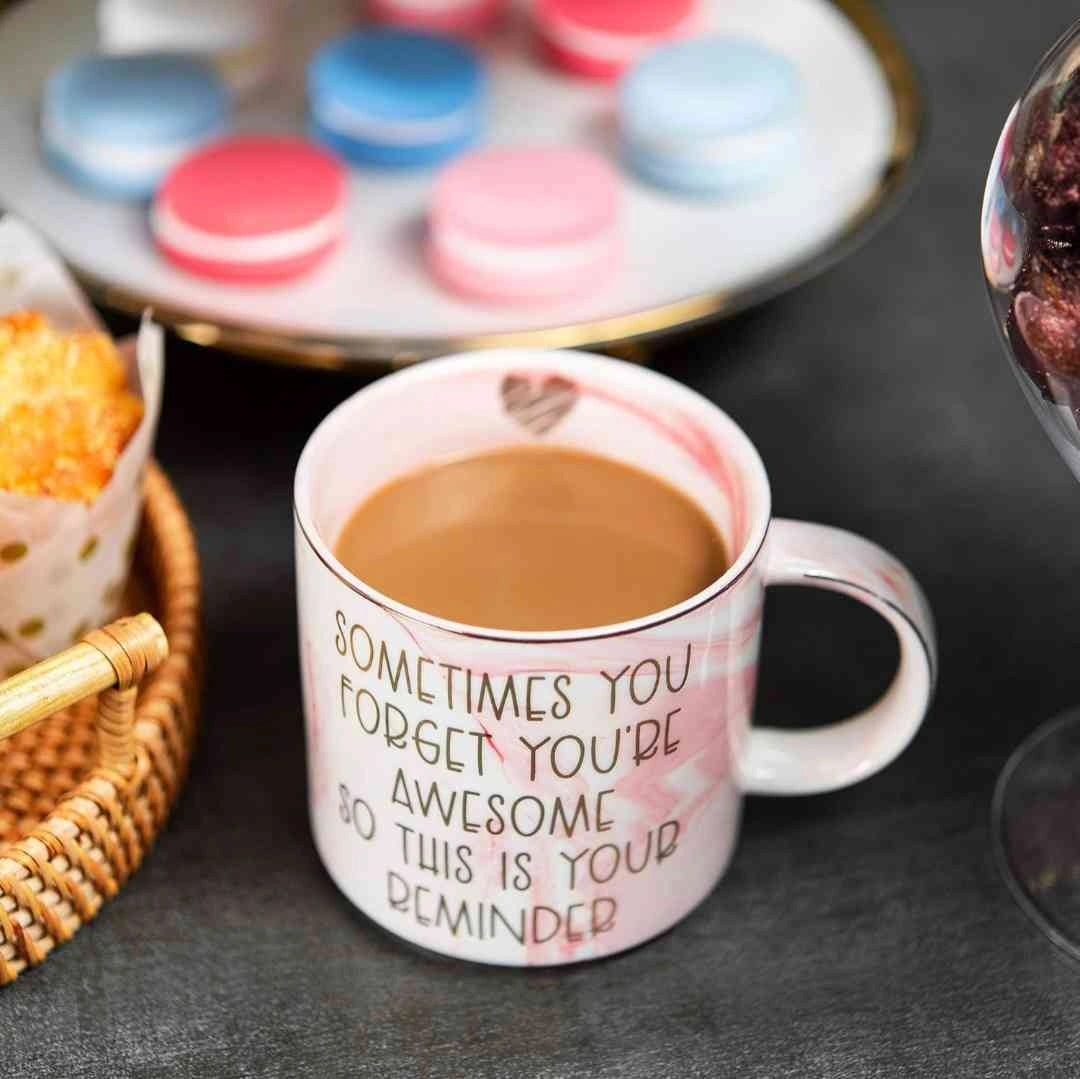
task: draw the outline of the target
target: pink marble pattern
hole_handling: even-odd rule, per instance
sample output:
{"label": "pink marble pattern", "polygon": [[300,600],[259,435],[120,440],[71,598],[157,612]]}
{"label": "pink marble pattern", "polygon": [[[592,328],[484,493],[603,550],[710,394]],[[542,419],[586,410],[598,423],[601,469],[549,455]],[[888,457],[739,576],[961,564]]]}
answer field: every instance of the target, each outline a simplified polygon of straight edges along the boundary
{"label": "pink marble pattern", "polygon": [[[612,361],[566,353],[508,352],[460,357],[395,376],[357,395],[312,438],[297,478],[297,565],[313,835],[327,868],[347,896],[380,925],[426,947],[471,960],[514,965],[560,964],[607,955],[637,945],[674,925],[707,896],[722,876],[735,847],[743,793],[787,794],[834,789],[872,774],[904,748],[924,716],[934,681],[933,629],[925,599],[905,567],[877,546],[832,528],[769,518],[769,492],[760,461],[744,435],[712,405],[659,375]],[[314,498],[313,462],[345,458],[358,464],[350,482],[369,484],[437,457],[541,438],[602,451],[666,476],[714,514],[736,556],[729,572],[713,587],[672,610],[609,630],[521,635],[452,625],[380,599],[337,565],[319,531],[357,495],[338,471]],[[765,587],[771,582],[837,589],[873,607],[894,626],[901,644],[901,664],[894,684],[878,704],[859,716],[813,731],[773,731],[752,726]],[[336,800],[343,786],[370,811],[358,827]]]}

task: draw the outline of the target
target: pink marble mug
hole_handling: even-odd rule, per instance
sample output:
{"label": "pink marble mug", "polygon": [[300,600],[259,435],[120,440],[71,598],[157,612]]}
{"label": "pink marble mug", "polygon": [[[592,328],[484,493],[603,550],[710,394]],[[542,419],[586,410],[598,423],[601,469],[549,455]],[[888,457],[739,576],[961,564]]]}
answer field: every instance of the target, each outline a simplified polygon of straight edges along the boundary
{"label": "pink marble mug", "polygon": [[[707,400],[665,376],[583,353],[504,350],[450,357],[397,373],[357,393],[329,415],[312,435],[298,465],[294,490],[299,621],[312,828],[317,849],[336,884],[371,920],[418,945],[459,958],[504,965],[550,965],[602,957],[634,946],[672,927],[711,892],[733,855],[743,794],[793,795],[833,790],[868,777],[897,757],[918,729],[932,695],[936,660],[931,616],[917,583],[897,560],[867,540],[821,525],[772,518],[767,475],[755,448],[732,420]],[[336,538],[357,502],[392,479],[441,459],[538,441],[601,453],[656,473],[691,496],[712,518],[736,558],[720,579],[676,607],[628,623],[566,632],[508,632],[454,623],[404,606],[350,573],[332,553]],[[842,592],[870,606],[892,625],[900,644],[900,666],[885,696],[861,714],[813,730],[783,731],[751,726],[765,586],[797,583]]]}

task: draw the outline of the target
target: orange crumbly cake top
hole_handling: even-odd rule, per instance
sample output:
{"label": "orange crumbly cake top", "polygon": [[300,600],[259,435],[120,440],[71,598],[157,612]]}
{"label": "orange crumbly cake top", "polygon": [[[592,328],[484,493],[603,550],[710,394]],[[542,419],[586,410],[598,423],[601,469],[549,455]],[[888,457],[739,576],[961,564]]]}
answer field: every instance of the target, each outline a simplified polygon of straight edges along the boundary
{"label": "orange crumbly cake top", "polygon": [[128,388],[124,366],[110,337],[97,331],[59,332],[38,312],[24,311],[0,318],[0,490],[26,495],[85,502],[93,501],[108,484],[119,456],[140,423],[144,405]]}

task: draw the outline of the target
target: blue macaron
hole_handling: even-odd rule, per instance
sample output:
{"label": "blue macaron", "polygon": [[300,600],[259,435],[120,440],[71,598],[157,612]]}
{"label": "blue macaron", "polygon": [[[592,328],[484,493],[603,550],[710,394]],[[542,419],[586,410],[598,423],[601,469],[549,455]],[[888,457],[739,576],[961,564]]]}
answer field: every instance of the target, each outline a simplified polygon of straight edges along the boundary
{"label": "blue macaron", "polygon": [[46,84],[41,112],[41,136],[43,152],[54,169],[76,185],[92,193],[121,198],[148,199],[173,165],[202,143],[226,130],[229,116],[229,95],[223,80],[209,65],[195,58],[171,54],[136,54],[89,57],[73,60],[55,71]]}
{"label": "blue macaron", "polygon": [[752,41],[735,37],[707,36],[661,46],[627,72],[620,90],[620,128],[624,158],[632,170],[646,181],[673,191],[705,196],[731,197],[769,187],[784,177],[797,164],[803,139],[803,89],[797,69],[785,56]]}
{"label": "blue macaron", "polygon": [[486,80],[484,69],[474,52],[459,41],[437,35],[388,28],[357,31],[325,45],[312,61],[307,79],[312,134],[353,163],[380,166],[422,166],[438,163],[471,146],[479,137],[483,127]]}

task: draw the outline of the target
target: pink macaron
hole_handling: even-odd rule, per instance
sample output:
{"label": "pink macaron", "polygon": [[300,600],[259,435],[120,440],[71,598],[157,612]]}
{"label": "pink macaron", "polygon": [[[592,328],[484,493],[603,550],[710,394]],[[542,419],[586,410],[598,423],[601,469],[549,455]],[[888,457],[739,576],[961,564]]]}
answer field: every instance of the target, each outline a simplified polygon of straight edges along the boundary
{"label": "pink macaron", "polygon": [[194,274],[219,280],[254,283],[271,283],[296,277],[314,268],[336,247],[345,230],[346,170],[332,155],[298,138],[269,136],[238,136],[210,144],[182,161],[167,177],[156,195],[151,213],[151,227],[158,248],[175,264]]}
{"label": "pink macaron", "polygon": [[448,288],[460,294],[498,304],[544,303],[594,290],[612,277],[621,260],[622,246],[619,225],[619,188],[616,174],[603,157],[578,148],[536,147],[480,150],[463,157],[445,169],[436,182],[429,214],[428,261],[433,272]]}
{"label": "pink macaron", "polygon": [[546,54],[558,67],[576,74],[594,78],[614,78],[656,45],[691,32],[697,26],[697,0],[537,0],[535,11],[536,26]]}
{"label": "pink macaron", "polygon": [[378,21],[432,32],[465,36],[477,33],[487,28],[501,13],[505,6],[505,0],[369,0],[367,8],[371,16]]}

